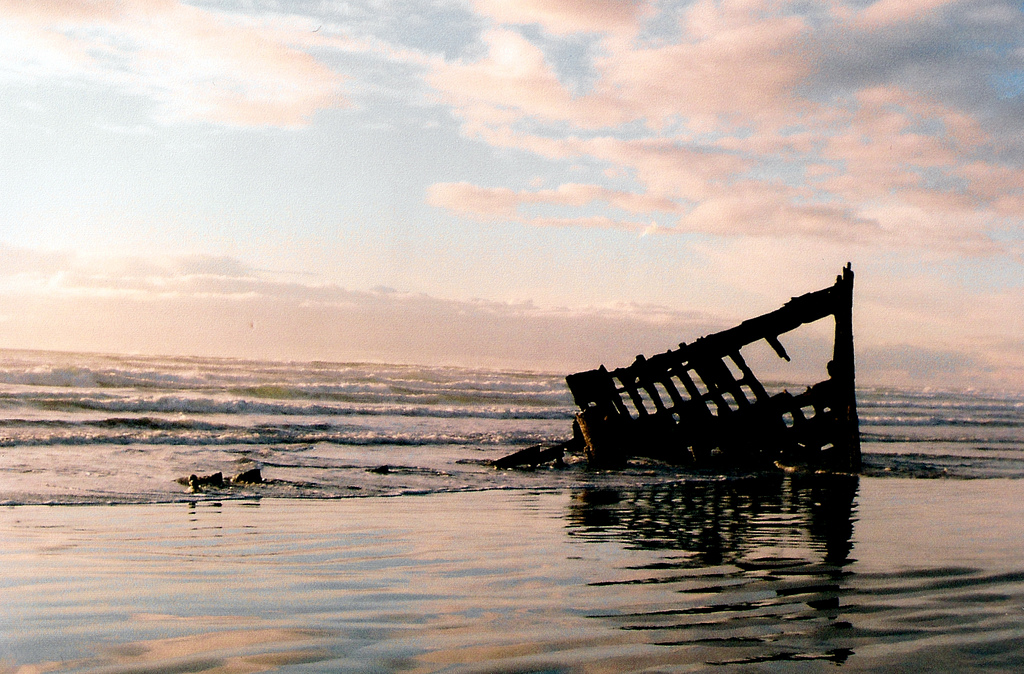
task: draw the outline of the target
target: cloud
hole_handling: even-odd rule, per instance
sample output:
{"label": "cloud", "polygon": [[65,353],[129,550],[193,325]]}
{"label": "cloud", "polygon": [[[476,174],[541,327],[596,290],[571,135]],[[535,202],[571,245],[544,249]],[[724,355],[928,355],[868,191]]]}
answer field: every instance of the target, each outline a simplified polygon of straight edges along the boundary
{"label": "cloud", "polygon": [[765,16],[760,3],[743,3],[745,12],[740,10],[737,2],[713,3],[702,0],[689,9],[681,26],[678,44],[643,46],[609,41],[610,52],[596,64],[603,77],[598,87],[608,95],[613,95],[637,118],[645,119],[655,126],[683,116],[702,124],[718,125],[718,119],[741,115],[744,123],[781,109],[795,112],[812,107],[796,95],[795,87],[813,71],[814,44],[806,40],[810,30],[803,18],[793,15]]}
{"label": "cloud", "polygon": [[643,18],[651,13],[651,6],[641,0],[590,0],[586,2],[579,0],[523,0],[513,3],[502,0],[471,0],[474,10],[503,24],[539,24],[552,33],[559,34],[582,32],[635,32]]}
{"label": "cloud", "polygon": [[978,374],[991,374],[991,369],[970,356],[961,352],[949,350],[930,349],[901,344],[880,348],[861,349],[857,355],[857,364],[860,371],[869,373],[873,384],[899,387],[929,385],[945,388],[957,388],[957,384],[966,379],[978,381]]}
{"label": "cloud", "polygon": [[956,1],[957,0],[878,0],[867,7],[856,15],[856,22],[864,27],[873,28],[911,21],[922,17]]}
{"label": "cloud", "polygon": [[[772,263],[792,244],[745,241],[729,247],[711,245],[695,249],[693,266],[713,268],[726,282],[711,285],[704,306],[717,306],[720,297],[731,296],[729,306],[709,313],[649,304],[620,304],[571,308],[511,302],[448,299],[390,289],[352,290],[326,283],[301,283],[253,268],[234,258],[196,255],[155,257],[101,256],[0,248],[0,259],[22,259],[24,264],[0,270],[0,315],[14,318],[0,323],[0,347],[286,359],[364,360],[502,366],[563,371],[628,364],[637,353],[653,354],[781,306],[787,298],[830,284],[841,263],[822,246],[805,248],[801,263],[780,277]],[[966,290],[934,276],[907,274],[892,280],[865,261],[858,278],[855,330],[861,361],[859,372],[862,384],[899,384],[901,373],[935,385],[982,385],[1018,388],[1023,373],[1024,294],[1019,287],[987,292]],[[813,351],[825,337],[812,331],[786,341],[795,354],[804,346]],[[757,370],[768,376],[795,376],[770,357]],[[750,286],[730,287],[734,278],[743,278]],[[938,359],[930,376],[925,365],[931,357]]]}
{"label": "cloud", "polygon": [[619,124],[628,120],[626,113],[617,102],[602,95],[575,97],[561,81],[545,59],[543,52],[515,31],[504,29],[492,29],[483,33],[481,38],[488,50],[485,58],[472,62],[457,62],[435,61],[426,77],[427,82],[472,125],[490,126],[495,123],[509,123],[527,116],[550,122],[571,120],[576,125],[591,128]]}
{"label": "cloud", "polygon": [[342,93],[344,78],[293,44],[301,43],[315,26],[281,20],[248,25],[235,17],[170,0],[73,0],[57,3],[27,3],[14,0],[0,0],[0,34],[5,37],[6,47],[0,47],[0,74],[25,81],[54,80],[85,80],[153,98],[160,106],[166,120],[200,120],[239,126],[303,126],[318,110],[346,105]]}
{"label": "cloud", "polygon": [[37,348],[59,350],[287,359],[361,360],[503,366],[566,370],[596,366],[600,361],[625,362],[644,350],[673,348],[677,342],[723,326],[713,316],[651,305],[626,305],[572,309],[478,300],[458,301],[387,289],[365,291],[349,290],[330,284],[305,284],[277,279],[230,258],[199,256],[149,258],[67,255],[62,259],[48,257],[36,270],[0,271],[0,314],[18,318],[0,323],[0,344],[5,348]]}
{"label": "cloud", "polygon": [[[1007,248],[993,234],[1024,217],[1024,151],[1011,153],[1020,118],[1009,119],[993,102],[984,110],[976,101],[997,98],[988,74],[1002,68],[1020,72],[1024,41],[1013,28],[1024,26],[1024,15],[993,0],[972,5],[938,0],[861,4],[834,2],[812,12],[800,4],[752,0],[696,1],[681,8],[673,31],[662,30],[658,40],[640,38],[665,5],[624,3],[617,21],[604,17],[591,24],[582,5],[573,2],[475,3],[474,8],[497,24],[482,34],[483,55],[475,60],[435,61],[425,77],[462,120],[464,133],[496,147],[519,150],[557,162],[585,159],[633,180],[633,187],[617,187],[620,204],[630,190],[638,207],[635,220],[584,212],[593,202],[571,203],[561,193],[572,186],[528,193],[500,186],[440,183],[428,192],[429,203],[475,219],[505,218],[524,223],[632,228],[670,212],[677,219],[659,231],[788,237],[794,235],[887,248],[919,248],[959,255],[1006,254]],[[538,23],[554,40],[572,25],[600,40],[590,62],[597,79],[585,93],[574,95],[553,65],[556,53],[518,27]],[[993,41],[1019,47],[986,56],[954,37],[960,27],[982,44]],[[523,206],[541,204],[562,209],[556,218],[524,215]],[[883,58],[872,58],[872,49],[894,51]],[[675,208],[664,209],[662,199],[673,200]]]}
{"label": "cloud", "polygon": [[[790,297],[830,285],[842,262],[820,241],[804,248],[786,275],[779,275],[773,262],[795,244],[791,242],[738,240],[733,244],[695,247],[690,272],[699,280],[703,268],[712,269],[723,281],[709,283],[701,306],[721,308],[697,311],[652,304],[623,303],[569,308],[522,302],[450,299],[392,289],[354,290],[327,283],[299,282],[253,268],[231,257],[201,255],[152,257],[106,256],[0,248],[0,259],[23,263],[0,267],[0,323],[0,347],[299,360],[349,360],[513,367],[570,372],[605,364],[612,367],[630,364],[636,354],[655,354],[779,307]],[[977,386],[1019,390],[1024,372],[1024,289],[971,290],[933,273],[907,272],[895,277],[879,272],[880,263],[854,260],[858,273],[855,315],[859,382],[866,386],[921,384],[950,387]],[[797,361],[794,367],[776,359],[767,348],[749,353],[762,377],[809,382],[821,377],[814,355],[827,352],[831,326],[815,324],[783,340]],[[923,270],[934,268],[923,259],[913,268]]]}
{"label": "cloud", "polygon": [[631,213],[644,213],[653,211],[678,212],[681,206],[667,198],[609,189],[598,185],[569,183],[552,190],[516,191],[505,188],[482,188],[466,182],[433,184],[428,191],[428,203],[434,206],[446,208],[478,218],[500,217],[525,222],[536,222],[540,219],[525,217],[519,213],[522,206],[534,204],[556,206],[583,207],[597,202]]}
{"label": "cloud", "polygon": [[[808,27],[798,15],[763,18],[756,3],[746,3],[745,11],[738,11],[736,1],[717,5],[704,1],[695,3],[680,30],[679,43],[646,47],[630,38],[609,37],[602,42],[604,54],[593,63],[600,77],[592,93],[574,98],[558,79],[542,51],[517,32],[507,28],[493,28],[481,35],[488,54],[476,62],[437,62],[427,80],[456,104],[472,123],[477,114],[490,115],[495,108],[521,116],[568,122],[578,128],[595,128],[641,120],[657,127],[683,115],[705,124],[715,124],[715,117],[740,114],[750,116],[777,109],[804,109],[811,107],[794,94],[794,87],[812,72]],[[493,14],[509,23],[521,23],[534,15],[510,4]],[[577,26],[588,26],[588,9],[575,3],[560,3],[562,12],[573,10]]]}

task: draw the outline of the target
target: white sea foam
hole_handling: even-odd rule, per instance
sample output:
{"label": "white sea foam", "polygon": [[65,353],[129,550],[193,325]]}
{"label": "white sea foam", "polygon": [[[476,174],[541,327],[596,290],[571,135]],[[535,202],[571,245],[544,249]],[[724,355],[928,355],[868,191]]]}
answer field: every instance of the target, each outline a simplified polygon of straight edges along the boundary
{"label": "white sea foam", "polygon": [[[439,367],[330,363],[282,363],[190,358],[152,358],[20,352],[0,352],[0,502],[145,502],[192,498],[174,479],[192,473],[234,472],[261,465],[269,482],[256,489],[230,489],[208,495],[217,498],[259,495],[325,497],[502,488],[543,488],[582,483],[674,482],[691,478],[668,466],[641,464],[617,475],[591,474],[580,461],[561,471],[511,472],[490,470],[487,461],[528,445],[563,440],[570,436],[573,403],[561,375]],[[867,473],[881,475],[974,477],[1024,476],[1024,401],[1020,397],[972,393],[864,389],[858,395]]]}

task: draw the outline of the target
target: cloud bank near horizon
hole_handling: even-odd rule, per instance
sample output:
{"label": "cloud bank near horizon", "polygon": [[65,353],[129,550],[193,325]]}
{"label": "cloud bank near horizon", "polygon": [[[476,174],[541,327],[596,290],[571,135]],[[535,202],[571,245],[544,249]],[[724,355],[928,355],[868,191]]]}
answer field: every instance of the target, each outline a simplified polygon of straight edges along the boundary
{"label": "cloud bank near horizon", "polygon": [[[144,259],[5,249],[0,254],[0,342],[9,348],[204,356],[283,360],[342,360],[503,367],[561,372],[628,365],[636,354],[661,352],[749,317],[648,305],[623,305],[572,309],[480,300],[460,301],[384,288],[362,291],[282,279],[228,257],[182,256]],[[858,329],[859,378],[863,385],[941,385],[1015,389],[1024,374],[1020,338],[1009,325],[1001,345],[925,347],[868,329]],[[788,366],[761,348],[753,353],[756,371],[769,377],[807,383],[819,379],[831,338],[831,325],[825,320],[783,338],[796,363]],[[898,306],[880,307],[876,289],[869,288],[857,311],[885,311],[911,331],[916,322],[913,311],[929,312],[927,297],[910,296]],[[999,298],[963,297],[962,304],[980,316],[999,304]],[[781,298],[761,310],[772,311],[785,301]],[[960,343],[970,345],[968,335],[958,334]],[[958,318],[930,316],[955,324]]]}

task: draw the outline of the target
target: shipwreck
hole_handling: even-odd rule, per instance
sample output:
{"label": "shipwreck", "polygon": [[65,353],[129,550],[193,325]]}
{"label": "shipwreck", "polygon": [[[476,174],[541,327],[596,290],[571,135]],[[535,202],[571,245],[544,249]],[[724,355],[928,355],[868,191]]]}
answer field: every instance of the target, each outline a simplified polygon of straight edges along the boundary
{"label": "shipwreck", "polygon": [[[631,457],[646,457],[670,463],[714,470],[780,469],[859,473],[861,461],[859,427],[855,394],[855,368],[852,324],[853,272],[849,263],[831,287],[795,297],[779,309],[745,321],[736,326],[651,357],[638,356],[631,365],[612,370],[603,367],[566,376],[566,382],[580,411],[575,415],[573,440],[550,447],[532,447],[494,462],[497,467],[532,465],[561,459],[564,450],[583,449],[592,468],[622,468]],[[770,393],[741,356],[742,347],[764,340],[781,359],[790,360],[781,338],[799,326],[834,318],[834,342],[826,378],[795,394],[786,390]]]}

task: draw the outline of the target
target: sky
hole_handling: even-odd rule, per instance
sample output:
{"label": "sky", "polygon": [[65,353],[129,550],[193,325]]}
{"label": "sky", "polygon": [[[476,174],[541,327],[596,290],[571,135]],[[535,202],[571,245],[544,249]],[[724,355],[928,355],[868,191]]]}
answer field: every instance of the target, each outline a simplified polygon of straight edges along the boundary
{"label": "sky", "polygon": [[[618,366],[779,307],[791,297],[828,286],[848,261],[856,272],[855,321],[859,384],[1024,391],[1024,8],[1021,2],[918,0],[787,2],[783,0],[350,0],[344,1],[0,0],[0,348],[307,360],[360,360],[572,371],[599,365]],[[811,328],[795,341],[810,344],[827,338]]]}

